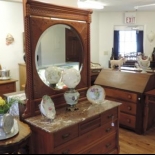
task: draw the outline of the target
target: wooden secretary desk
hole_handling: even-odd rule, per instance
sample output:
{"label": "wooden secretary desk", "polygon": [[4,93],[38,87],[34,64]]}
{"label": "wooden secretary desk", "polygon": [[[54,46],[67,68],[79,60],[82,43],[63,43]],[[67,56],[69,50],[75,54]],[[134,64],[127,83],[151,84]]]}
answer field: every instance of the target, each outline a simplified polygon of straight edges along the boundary
{"label": "wooden secretary desk", "polygon": [[[119,122],[119,107],[121,103],[113,101],[106,100],[103,105],[93,105],[87,100],[86,95],[88,89],[91,85],[90,60],[90,27],[92,10],[86,10],[55,5],[39,2],[32,0],[23,0],[24,11],[24,15],[26,58],[26,84],[25,91],[27,100],[26,101],[26,109],[22,116],[25,122],[28,123],[32,131],[31,142],[31,153],[38,154],[46,154],[87,153],[119,153],[119,132],[118,128]],[[38,73],[39,64],[45,61],[42,56],[48,49],[41,51],[40,49],[44,46],[46,47],[50,45],[44,45],[48,42],[52,44],[51,38],[43,44],[37,45],[47,29],[48,30],[58,25],[65,26],[73,31],[77,35],[76,39],[79,38],[81,47],[80,47],[78,63],[81,75],[81,80],[76,89],[81,94],[77,106],[80,110],[72,111],[66,111],[66,107],[67,105],[64,99],[64,92],[69,89],[65,88],[56,90],[45,84]],[[41,102],[43,95],[47,95],[51,97],[55,105],[56,111],[56,118],[51,122],[45,121],[42,116],[39,109],[39,105]],[[50,50],[55,47],[55,50],[60,49],[63,45],[55,40],[55,44],[51,46]],[[51,62],[51,58],[59,52],[52,54],[51,52],[46,59],[46,63],[49,56],[52,55],[49,62]],[[59,40],[56,34],[56,38],[59,42],[62,38]],[[39,55],[39,59],[37,63],[37,55]]]}
{"label": "wooden secretary desk", "polygon": [[[146,129],[145,125],[146,119],[145,112],[147,107],[146,104],[145,100],[146,96],[145,93],[155,88],[155,74],[151,73],[142,73],[131,71],[122,71],[107,69],[103,69],[100,73],[95,82],[95,84],[101,85],[105,90],[106,94],[106,98],[112,100],[121,102],[122,104],[120,107],[120,118],[119,123],[120,121],[120,126],[134,131],[138,134],[142,134],[145,133]],[[154,115],[148,115],[150,116],[146,118],[149,120]],[[151,126],[150,124],[147,128],[147,130],[149,130]]]}

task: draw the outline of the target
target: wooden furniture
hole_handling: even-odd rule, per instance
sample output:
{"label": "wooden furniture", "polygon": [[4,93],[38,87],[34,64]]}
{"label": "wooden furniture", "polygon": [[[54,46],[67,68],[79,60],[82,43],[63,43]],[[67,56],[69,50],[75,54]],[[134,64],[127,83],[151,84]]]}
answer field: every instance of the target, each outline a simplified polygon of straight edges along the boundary
{"label": "wooden furniture", "polygon": [[[30,145],[32,153],[42,153],[46,154],[52,153],[56,154],[61,153],[119,153],[118,127],[119,107],[120,103],[112,101],[106,101],[106,103],[102,105],[91,106],[91,104],[87,101],[86,94],[88,89],[91,85],[90,60],[90,24],[92,11],[67,7],[53,5],[51,4],[39,2],[31,0],[23,0],[25,28],[26,58],[26,66],[27,80],[25,92],[27,98],[26,109],[23,115],[24,120],[30,125],[32,132],[31,143]],[[51,27],[60,24],[66,25],[72,29],[77,33],[80,40],[81,49],[79,53],[81,54],[79,63],[81,72],[81,80],[76,89],[80,94],[79,102],[77,106],[80,110],[72,111],[66,111],[66,105],[63,95],[67,88],[58,90],[52,89],[43,82],[37,72],[37,65],[40,63],[41,57],[36,62],[38,51],[36,53],[36,47],[38,47],[38,41],[45,31]],[[40,114],[39,105],[42,99],[43,95],[47,95],[51,97],[55,105],[56,111],[56,118],[51,122],[47,122]],[[54,44],[59,47],[63,46],[56,43]],[[43,54],[47,51],[43,51]],[[52,53],[48,54],[52,56]]]}
{"label": "wooden furniture", "polygon": [[120,108],[120,126],[134,131],[139,134],[143,134],[145,130],[144,127],[144,120],[143,122],[144,116],[145,96],[145,92],[146,92],[155,88],[155,74],[147,73],[129,72],[107,69],[103,69],[100,73],[95,82],[95,84],[102,85],[105,90],[107,99],[118,101],[122,103],[122,104]]}
{"label": "wooden furniture", "polygon": [[[26,110],[23,116],[26,118],[29,117],[40,114],[38,106],[39,105],[43,95],[47,95],[51,96],[55,104],[56,108],[58,108],[66,105],[65,100],[63,95],[67,88],[58,90],[55,90],[46,85],[41,79],[37,71],[37,56],[36,49],[38,41],[45,31],[49,28],[53,26],[61,24],[69,26],[79,35],[78,38],[80,38],[80,45],[82,45],[82,51],[80,51],[82,56],[81,67],[81,80],[76,89],[80,92],[80,97],[79,101],[86,100],[86,94],[87,90],[91,84],[90,75],[90,26],[92,10],[86,10],[60,6],[35,1],[31,0],[23,0],[24,20],[25,37],[26,59],[26,77],[27,81],[25,90],[27,98]],[[38,61],[42,60],[40,56]],[[57,44],[56,46],[62,46]]]}
{"label": "wooden furniture", "polygon": [[91,71],[91,85],[94,85],[94,83],[101,70],[94,70],[96,71],[92,70]]}
{"label": "wooden furniture", "polygon": [[16,91],[16,84],[17,80],[11,79],[9,80],[0,80],[0,96],[3,96],[3,94],[14,92]]}
{"label": "wooden furniture", "polygon": [[20,91],[25,90],[26,78],[26,64],[24,63],[20,63],[18,64],[19,66],[19,79]]}
{"label": "wooden furniture", "polygon": [[51,123],[43,120],[43,119],[40,115],[25,119],[26,122],[30,125],[32,130],[32,134],[31,153],[36,154],[95,154],[104,154],[115,153],[113,154],[119,153],[119,106],[121,103],[106,100],[102,105],[92,105],[90,102],[86,101],[76,104],[79,110],[72,112],[68,111],[64,108],[60,108],[57,112],[56,117]]}
{"label": "wooden furniture", "polygon": [[144,122],[143,129],[144,127],[144,132],[154,127],[155,125],[155,89],[148,91],[145,93],[146,96],[144,110]]}
{"label": "wooden furniture", "polygon": [[27,153],[26,154],[29,152],[25,152],[27,150],[26,147],[28,146],[29,142],[29,140],[31,133],[30,127],[26,124],[20,121],[18,121],[19,129],[19,133],[13,137],[5,140],[0,140],[0,153],[3,154],[16,154],[20,153],[21,154],[20,150],[23,151],[24,151],[23,153]]}

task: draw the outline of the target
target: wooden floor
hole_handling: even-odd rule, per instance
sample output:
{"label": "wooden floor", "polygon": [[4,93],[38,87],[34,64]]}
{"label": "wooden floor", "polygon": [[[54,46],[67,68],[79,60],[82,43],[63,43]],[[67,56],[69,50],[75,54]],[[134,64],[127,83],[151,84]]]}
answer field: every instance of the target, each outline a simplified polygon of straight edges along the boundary
{"label": "wooden floor", "polygon": [[119,140],[120,150],[120,154],[155,154],[155,128],[151,129],[150,131],[143,135],[139,135],[131,131],[123,129],[124,128],[120,128],[119,133]]}

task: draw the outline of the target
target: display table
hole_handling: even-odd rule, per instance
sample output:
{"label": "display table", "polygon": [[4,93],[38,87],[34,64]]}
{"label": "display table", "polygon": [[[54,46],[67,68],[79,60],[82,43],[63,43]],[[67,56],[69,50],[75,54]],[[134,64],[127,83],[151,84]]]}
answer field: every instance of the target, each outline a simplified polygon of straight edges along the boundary
{"label": "display table", "polygon": [[0,140],[0,154],[4,154],[6,153],[10,154],[14,154],[23,153],[19,151],[21,150],[21,149],[27,152],[26,146],[27,147],[29,143],[29,138],[31,134],[31,131],[28,125],[20,121],[18,121],[19,129],[19,133],[13,137],[5,140]]}

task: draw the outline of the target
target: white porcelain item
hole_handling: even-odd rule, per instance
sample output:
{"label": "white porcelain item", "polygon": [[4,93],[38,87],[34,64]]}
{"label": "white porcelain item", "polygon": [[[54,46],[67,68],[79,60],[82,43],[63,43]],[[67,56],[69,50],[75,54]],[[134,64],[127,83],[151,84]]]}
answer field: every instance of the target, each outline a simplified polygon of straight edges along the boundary
{"label": "white porcelain item", "polygon": [[97,85],[95,85],[91,86],[87,91],[87,94],[86,94],[88,101],[94,104],[98,104],[103,103],[103,102],[105,99],[105,91],[101,86]]}
{"label": "white porcelain item", "polygon": [[43,115],[49,119],[53,120],[55,118],[56,114],[55,106],[53,101],[52,100],[50,96],[46,95],[45,94],[42,98],[40,109],[42,114],[45,114]]}
{"label": "white porcelain item", "polygon": [[61,69],[60,71],[59,67],[53,66],[49,66],[51,67],[46,68],[45,73],[45,77],[46,79],[50,84],[54,84],[58,83],[61,77]]}
{"label": "white porcelain item", "polygon": [[81,75],[79,71],[78,70],[74,68],[71,68],[69,69],[64,70],[63,74],[62,72],[62,82],[69,88],[75,88],[79,83],[81,79]]}
{"label": "white porcelain item", "polygon": [[74,89],[70,89],[64,93],[64,97],[67,104],[72,105],[70,106],[77,104],[78,100],[80,95],[78,91],[77,91],[73,88]]}

